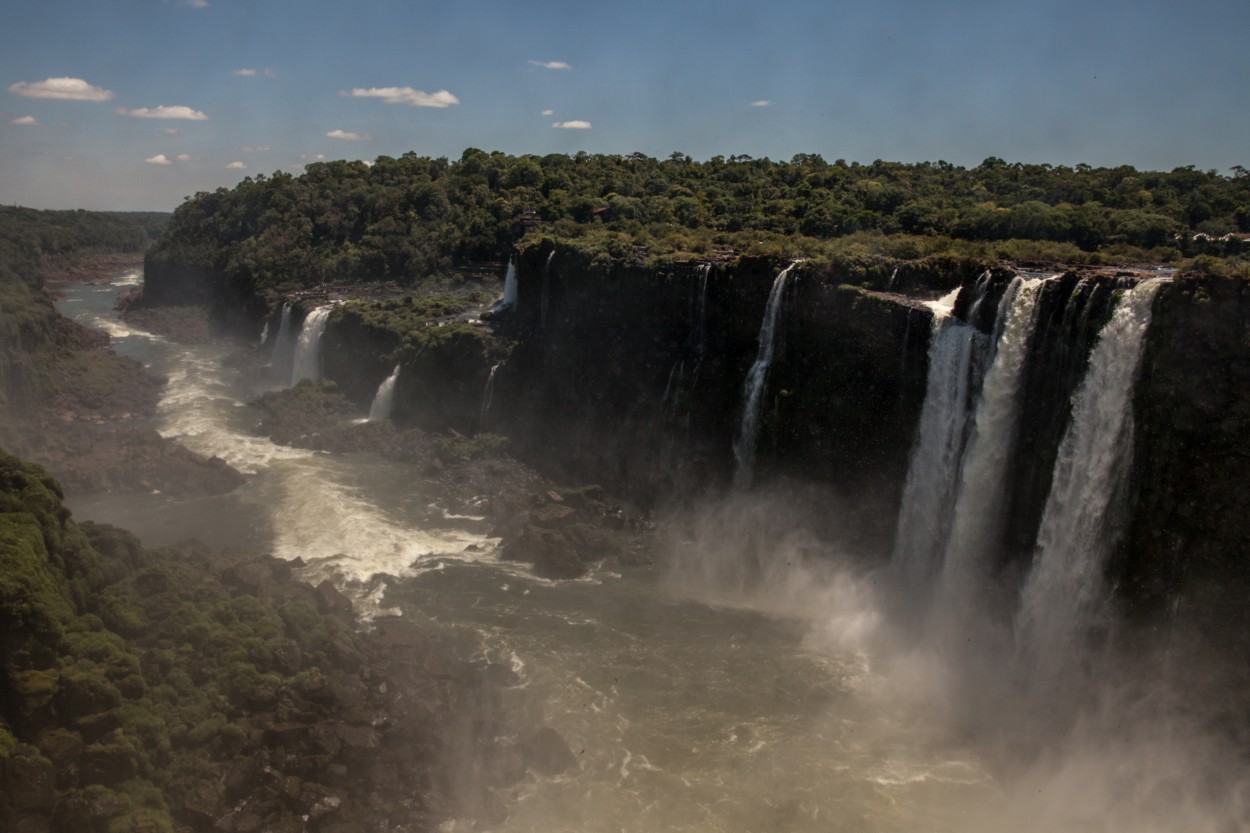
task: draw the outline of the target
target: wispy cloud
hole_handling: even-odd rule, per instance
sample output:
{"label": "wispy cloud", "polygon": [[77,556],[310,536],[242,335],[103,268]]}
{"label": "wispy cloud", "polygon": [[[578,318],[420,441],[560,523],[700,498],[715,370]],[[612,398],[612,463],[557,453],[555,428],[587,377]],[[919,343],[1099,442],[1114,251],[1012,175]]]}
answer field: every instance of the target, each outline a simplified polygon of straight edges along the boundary
{"label": "wispy cloud", "polygon": [[232,71],[231,75],[247,77],[254,77],[260,75],[271,78],[277,75],[276,71],[270,68],[266,68],[260,70],[252,68],[239,68]]}
{"label": "wispy cloud", "polygon": [[23,125],[36,126],[40,123],[32,116],[29,115],[12,119],[10,123],[14,125]]}
{"label": "wispy cloud", "polygon": [[362,88],[353,88],[350,93],[342,93],[354,97],[377,98],[388,104],[403,104],[419,107],[444,108],[460,104],[460,100],[447,90],[441,90],[434,93],[429,93],[405,86],[406,87]]}
{"label": "wispy cloud", "polygon": [[161,105],[154,108],[138,108],[132,109],[118,108],[116,113],[137,118],[160,119],[171,119],[201,121],[208,120],[208,116],[201,112],[186,106],[180,105],[169,106]]}
{"label": "wispy cloud", "polygon": [[589,121],[581,120],[570,120],[566,121],[556,121],[551,127],[561,129],[591,129],[592,125]]}
{"label": "wispy cloud", "polygon": [[257,146],[245,145],[240,149],[245,153],[256,153],[267,152],[271,150],[271,148],[267,146]]}
{"label": "wispy cloud", "polygon": [[175,138],[181,136],[181,129],[176,127],[170,127],[168,128],[164,128],[161,132],[165,137]]}
{"label": "wispy cloud", "polygon": [[191,8],[207,8],[210,4],[205,0],[178,0],[178,5]]}
{"label": "wispy cloud", "polygon": [[325,133],[327,137],[343,140],[352,141],[373,141],[373,136],[366,134],[362,134],[336,129]]}
{"label": "wispy cloud", "polygon": [[541,116],[549,116],[554,115],[554,110],[549,108],[541,111]]}
{"label": "wispy cloud", "polygon": [[545,61],[529,60],[528,64],[554,70],[572,70],[571,65],[563,61]]}
{"label": "wispy cloud", "polygon": [[761,99],[753,102],[751,102],[750,106],[757,107],[767,107],[772,106],[772,102],[768,100]]}
{"label": "wispy cloud", "polygon": [[90,84],[83,79],[64,77],[59,77],[37,82],[20,82],[12,84],[8,89],[15,94],[30,98],[90,101],[105,101],[114,98],[114,92]]}
{"label": "wispy cloud", "polygon": [[182,153],[184,154],[180,154],[175,158],[179,161],[190,161],[191,157],[189,154]]}
{"label": "wispy cloud", "polygon": [[173,163],[163,154],[158,154],[144,160],[146,163],[161,166],[167,166]]}
{"label": "wispy cloud", "polygon": [[247,168],[246,164],[241,161],[234,161],[227,164],[224,168],[231,170],[246,170]]}

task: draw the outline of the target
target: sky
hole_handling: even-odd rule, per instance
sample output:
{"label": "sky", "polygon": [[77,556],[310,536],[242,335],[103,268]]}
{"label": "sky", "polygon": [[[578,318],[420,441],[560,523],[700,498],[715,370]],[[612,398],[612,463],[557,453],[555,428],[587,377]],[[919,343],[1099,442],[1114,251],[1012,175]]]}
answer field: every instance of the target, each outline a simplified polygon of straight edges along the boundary
{"label": "sky", "polygon": [[169,211],[192,195],[279,170],[298,173],[309,161],[417,154],[458,158],[467,147],[514,154],[591,153],[789,158],[802,152],[851,161],[945,161],[972,167],[990,155],[1019,162],[1134,166],[1147,171],[1194,165],[1204,170],[1250,164],[1250,2],[1240,0],[880,0],[872,2],[661,0],[459,0],[12,0],[0,12],[0,204],[48,208]]}

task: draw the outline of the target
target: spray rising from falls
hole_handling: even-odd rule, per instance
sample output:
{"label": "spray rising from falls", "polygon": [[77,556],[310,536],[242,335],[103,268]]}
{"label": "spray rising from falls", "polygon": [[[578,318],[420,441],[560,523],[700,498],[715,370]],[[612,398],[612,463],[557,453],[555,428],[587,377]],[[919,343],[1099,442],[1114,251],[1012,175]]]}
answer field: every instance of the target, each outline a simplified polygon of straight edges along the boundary
{"label": "spray rising from falls", "polygon": [[774,280],[767,303],[760,331],[757,357],[748,374],[744,388],[744,404],[741,422],[733,447],[736,464],[734,486],[741,489],[749,488],[753,478],[753,470],[763,395],[769,367],[773,358],[776,323],[786,280],[797,261],[781,271]]}
{"label": "spray rising from falls", "polygon": [[987,348],[989,339],[974,328],[954,318],[951,314],[959,289],[929,305],[934,315],[928,359],[929,364],[927,387],[921,414],[918,438],[913,449],[898,522],[892,563],[904,583],[922,587],[934,575],[949,532],[950,521],[977,383],[975,371]]}
{"label": "spray rising from falls", "polygon": [[380,385],[372,402],[369,415],[369,422],[380,422],[389,418],[393,407],[396,385],[401,366],[397,364],[392,372]]}
{"label": "spray rising from falls", "polygon": [[1074,403],[1072,418],[1062,442],[1039,533],[1033,569],[1025,585],[1017,621],[1017,646],[1038,680],[1058,681],[1081,645],[1082,637],[1097,624],[1103,612],[1104,590],[1101,570],[1120,530],[1121,501],[1131,466],[1133,431],[1131,400],[1155,296],[1164,280],[1144,281],[1121,299],[1111,319],[1101,331]]}
{"label": "spray rising from falls", "polygon": [[321,375],[321,365],[320,344],[332,307],[327,305],[317,308],[310,312],[305,320],[295,347],[291,384],[293,385],[304,379],[315,381],[319,380]]}

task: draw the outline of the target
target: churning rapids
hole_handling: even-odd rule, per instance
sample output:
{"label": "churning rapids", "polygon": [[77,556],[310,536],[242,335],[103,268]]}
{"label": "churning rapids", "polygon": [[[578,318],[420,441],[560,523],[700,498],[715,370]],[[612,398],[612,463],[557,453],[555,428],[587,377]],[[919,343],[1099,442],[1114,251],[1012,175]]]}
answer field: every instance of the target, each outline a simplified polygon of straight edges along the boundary
{"label": "churning rapids", "polygon": [[[304,561],[307,580],[334,579],[367,615],[398,614],[450,632],[478,652],[511,665],[521,682],[505,692],[509,704],[560,731],[580,761],[579,769],[554,778],[529,778],[499,795],[511,814],[498,831],[1047,831],[1226,831],[1250,829],[1250,795],[1244,761],[1170,682],[1167,651],[1147,675],[1131,672],[1132,662],[1067,646],[1068,658],[1048,655],[1046,622],[1035,606],[1059,590],[1035,587],[1021,622],[968,624],[971,589],[965,569],[941,577],[945,592],[922,603],[914,600],[915,571],[937,575],[933,550],[954,549],[966,526],[955,481],[926,486],[919,478],[958,475],[913,470],[907,489],[955,507],[954,532],[936,533],[879,573],[843,566],[791,522],[782,496],[741,492],[661,524],[654,567],[602,567],[583,580],[551,583],[498,559],[484,519],[447,513],[406,466],[365,455],[330,455],[278,446],[254,433],[258,413],[245,404],[269,386],[222,367],[227,346],[177,344],[124,325],[112,308],[117,291],[142,279],[130,272],[107,286],[69,286],[60,311],[111,336],[114,348],[170,378],[154,428],[202,454],[219,456],[250,476],[246,485],[226,496],[182,501],[162,496],[79,495],[68,501],[78,517],[126,526],[154,547],[193,537],[217,546],[250,548]],[[1019,322],[1011,319],[997,351],[948,319],[944,308],[935,325],[935,358],[958,368],[985,364],[984,385],[996,391],[1018,355]],[[944,430],[972,440],[967,452],[935,433],[927,459],[965,455],[964,477],[995,454],[994,439],[966,398]],[[1025,315],[1037,289],[1035,281],[1014,288],[1003,309]],[[1047,517],[1048,546],[1083,547],[1058,540],[1080,534]],[[1063,454],[1111,453],[1078,436],[1065,445]],[[1042,697],[1031,669],[1039,652],[1047,664]],[[1030,644],[1016,648],[1011,628],[1025,629]],[[1147,325],[1140,317],[1120,322],[1128,334]],[[448,830],[481,829],[465,820],[447,823]],[[1081,501],[1079,482],[1063,500]]]}

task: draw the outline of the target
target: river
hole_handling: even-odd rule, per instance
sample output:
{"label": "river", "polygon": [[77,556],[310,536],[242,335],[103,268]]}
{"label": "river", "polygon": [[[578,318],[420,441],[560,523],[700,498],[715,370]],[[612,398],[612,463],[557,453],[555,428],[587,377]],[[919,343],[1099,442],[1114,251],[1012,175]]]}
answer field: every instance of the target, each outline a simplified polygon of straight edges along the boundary
{"label": "river", "polygon": [[[1123,780],[1136,778],[1132,744],[1101,756],[1088,745],[1059,744],[1054,752],[1014,741],[1008,717],[970,720],[947,699],[966,689],[948,681],[957,671],[931,652],[903,648],[874,594],[874,577],[830,561],[801,561],[811,542],[768,537],[744,557],[744,527],[767,504],[709,508],[703,517],[672,524],[656,536],[655,567],[605,564],[580,581],[554,582],[536,578],[523,566],[499,561],[484,519],[448,514],[409,467],[370,455],[332,455],[278,446],[255,434],[260,412],[247,404],[273,382],[249,380],[221,364],[231,346],[178,344],[122,324],[112,308],[117,293],[142,281],[139,272],[127,272],[108,285],[69,285],[58,308],[79,323],[109,332],[114,348],[170,378],[153,427],[199,453],[221,457],[248,475],[248,482],[230,495],[180,500],[163,495],[76,494],[67,500],[76,517],[129,527],[153,547],[193,537],[217,547],[247,548],[305,561],[301,576],[314,583],[330,576],[367,615],[398,614],[452,632],[475,651],[511,665],[519,682],[503,692],[510,710],[556,728],[573,750],[581,766],[555,778],[529,777],[498,795],[510,813],[498,831],[821,831],[1118,830],[1241,829],[1174,826],[1211,814],[1159,816],[1151,800],[1121,801]],[[726,567],[764,547],[776,569],[749,571],[756,580],[725,580]],[[464,819],[446,824],[449,831],[483,829]],[[1032,749],[1019,765],[1014,745]]]}

